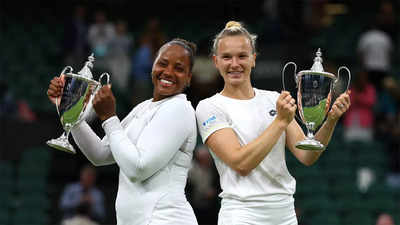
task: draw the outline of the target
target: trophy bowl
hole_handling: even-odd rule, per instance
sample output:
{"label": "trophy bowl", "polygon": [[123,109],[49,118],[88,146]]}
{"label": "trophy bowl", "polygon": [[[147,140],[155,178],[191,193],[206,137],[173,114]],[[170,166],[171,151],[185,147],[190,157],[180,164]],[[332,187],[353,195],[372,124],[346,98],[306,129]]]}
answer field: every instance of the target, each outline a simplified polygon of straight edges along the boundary
{"label": "trophy bowl", "polygon": [[348,68],[343,66],[339,67],[337,74],[337,78],[334,74],[323,71],[322,60],[322,54],[320,49],[318,49],[312,68],[309,70],[303,70],[296,74],[297,65],[293,62],[286,63],[282,72],[283,89],[287,89],[285,87],[284,76],[287,66],[294,65],[295,69],[295,74],[294,74],[297,90],[297,103],[300,119],[307,129],[306,139],[296,143],[296,147],[303,150],[319,151],[323,150],[327,147],[314,138],[314,133],[323,123],[330,109],[332,98],[332,93],[335,86],[339,80],[339,75],[341,70],[346,70],[349,77],[346,90],[348,89],[351,78],[351,74]]}
{"label": "trophy bowl", "polygon": [[53,148],[70,153],[75,154],[76,152],[74,148],[70,143],[68,139],[71,129],[78,123],[87,118],[92,108],[92,100],[95,94],[102,86],[101,81],[103,77],[107,77],[107,85],[109,82],[109,73],[104,73],[99,77],[99,81],[93,80],[90,70],[93,66],[94,58],[92,54],[87,61],[81,71],[76,74],[72,73],[73,69],[69,66],[64,68],[60,75],[64,82],[64,85],[61,97],[56,99],[56,107],[64,132],[59,138],[49,140],[46,143]]}

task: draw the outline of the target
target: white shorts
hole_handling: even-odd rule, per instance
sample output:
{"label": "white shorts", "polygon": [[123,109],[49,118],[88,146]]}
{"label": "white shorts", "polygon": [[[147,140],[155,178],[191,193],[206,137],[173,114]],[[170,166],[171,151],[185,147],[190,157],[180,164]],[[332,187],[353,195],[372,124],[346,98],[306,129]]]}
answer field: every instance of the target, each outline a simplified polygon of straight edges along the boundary
{"label": "white shorts", "polygon": [[237,200],[229,199],[230,200],[224,199],[222,200],[220,212],[219,211],[218,225],[296,225],[298,224],[294,206],[294,200],[292,196],[290,201],[286,202],[273,203],[261,201],[253,202],[245,202]]}

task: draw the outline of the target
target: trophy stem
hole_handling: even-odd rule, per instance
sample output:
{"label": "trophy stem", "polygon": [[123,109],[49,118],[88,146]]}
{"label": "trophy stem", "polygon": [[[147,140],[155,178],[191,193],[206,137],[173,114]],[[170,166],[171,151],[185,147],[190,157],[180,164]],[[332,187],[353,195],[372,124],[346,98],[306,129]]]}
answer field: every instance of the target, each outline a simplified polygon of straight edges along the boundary
{"label": "trophy stem", "polygon": [[307,136],[307,138],[310,139],[314,139],[314,135],[312,131],[311,133],[308,129]]}
{"label": "trophy stem", "polygon": [[67,132],[63,132],[63,133],[60,137],[56,139],[52,139],[46,142],[49,146],[54,148],[68,153],[75,154],[76,152],[73,146],[68,142],[69,131]]}
{"label": "trophy stem", "polygon": [[320,151],[325,150],[325,146],[321,143],[318,140],[314,139],[314,135],[312,132],[308,131],[307,132],[307,137],[303,140],[296,143],[296,148],[298,148],[303,150],[316,151]]}

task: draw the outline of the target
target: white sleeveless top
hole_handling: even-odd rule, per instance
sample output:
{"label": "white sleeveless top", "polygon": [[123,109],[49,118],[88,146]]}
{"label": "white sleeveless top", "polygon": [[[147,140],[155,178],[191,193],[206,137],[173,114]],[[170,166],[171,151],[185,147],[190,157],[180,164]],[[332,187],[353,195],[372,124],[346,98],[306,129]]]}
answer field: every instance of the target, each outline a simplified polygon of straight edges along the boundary
{"label": "white sleeveless top", "polygon": [[[240,100],[231,98],[218,94],[203,100],[197,106],[196,113],[198,128],[204,143],[212,133],[223,128],[231,128],[237,136],[241,145],[244,146],[261,135],[274,119],[276,115],[276,103],[279,93],[270,91],[260,90],[254,88],[255,96],[249,100]],[[255,168],[246,176],[240,175],[221,160],[210,150],[213,157],[220,176],[220,181],[222,192],[220,195],[223,199],[230,199],[244,201],[285,202],[293,202],[293,195],[295,191],[296,181],[289,173],[286,165],[285,156],[285,133],[283,133],[271,151],[259,165]]]}

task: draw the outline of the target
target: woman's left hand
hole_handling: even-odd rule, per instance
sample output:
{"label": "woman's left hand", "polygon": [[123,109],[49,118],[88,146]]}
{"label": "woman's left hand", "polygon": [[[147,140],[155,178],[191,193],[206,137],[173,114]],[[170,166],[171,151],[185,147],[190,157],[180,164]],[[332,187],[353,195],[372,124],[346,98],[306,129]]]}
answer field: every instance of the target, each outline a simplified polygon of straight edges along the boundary
{"label": "woman's left hand", "polygon": [[116,115],[116,109],[115,98],[111,90],[111,85],[105,85],[97,92],[93,100],[93,107],[100,120],[104,121],[111,117]]}
{"label": "woman's left hand", "polygon": [[338,121],[341,116],[348,110],[351,104],[350,98],[349,93],[350,95],[350,91],[346,91],[346,92],[340,95],[336,100],[332,106],[331,110],[328,113],[328,115],[327,120],[334,121],[334,122]]}

